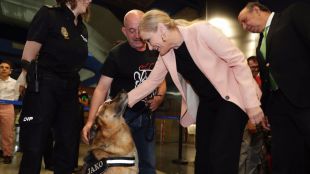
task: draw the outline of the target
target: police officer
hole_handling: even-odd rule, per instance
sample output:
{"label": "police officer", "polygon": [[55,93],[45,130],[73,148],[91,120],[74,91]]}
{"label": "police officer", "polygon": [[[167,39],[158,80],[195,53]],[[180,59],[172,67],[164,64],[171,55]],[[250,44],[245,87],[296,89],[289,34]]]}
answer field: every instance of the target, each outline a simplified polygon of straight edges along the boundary
{"label": "police officer", "polygon": [[22,72],[19,78],[20,82],[26,79],[27,85],[24,98],[22,111],[20,119],[20,141],[22,148],[23,154],[19,170],[19,174],[40,174],[42,154],[44,150],[49,131],[53,128],[55,137],[54,152],[54,170],[55,174],[67,174],[71,173],[74,167],[75,147],[78,145],[76,141],[78,135],[79,111],[78,93],[79,77],[78,73],[86,59],[88,54],[87,39],[87,30],[82,21],[88,12],[88,8],[91,0],[57,0],[58,7],[42,7],[34,17],[29,29],[27,38],[22,57]]}

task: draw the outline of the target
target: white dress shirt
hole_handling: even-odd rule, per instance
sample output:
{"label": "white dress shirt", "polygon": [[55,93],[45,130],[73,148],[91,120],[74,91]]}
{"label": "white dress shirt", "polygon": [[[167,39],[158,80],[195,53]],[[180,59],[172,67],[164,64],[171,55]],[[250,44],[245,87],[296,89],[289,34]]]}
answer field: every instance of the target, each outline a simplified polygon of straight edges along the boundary
{"label": "white dress shirt", "polygon": [[270,26],[273,18],[275,14],[275,12],[272,12],[269,16],[266,23],[265,28],[267,28],[268,26],[267,32],[268,34],[269,28]]}
{"label": "white dress shirt", "polygon": [[15,79],[14,79],[10,77],[8,79],[4,80],[0,79],[0,99],[3,100],[17,100],[19,96],[19,86]]}

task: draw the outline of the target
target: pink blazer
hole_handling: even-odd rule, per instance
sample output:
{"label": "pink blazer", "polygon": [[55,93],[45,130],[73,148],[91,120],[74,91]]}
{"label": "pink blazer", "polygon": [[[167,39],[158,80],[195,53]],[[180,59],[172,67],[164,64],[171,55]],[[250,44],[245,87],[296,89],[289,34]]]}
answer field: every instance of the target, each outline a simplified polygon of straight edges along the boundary
{"label": "pink blazer", "polygon": [[[197,66],[210,81],[221,95],[223,99],[233,102],[237,105],[244,111],[248,108],[260,106],[260,100],[261,92],[252,76],[250,69],[244,56],[240,50],[235,46],[219,31],[211,25],[205,22],[198,22],[189,26],[183,27],[179,26],[178,28],[180,31],[189,52],[193,60]],[[141,84],[139,86],[128,93],[129,101],[129,106],[132,106],[150,93],[164,80],[167,73],[169,72],[175,85],[178,89],[182,97],[181,116],[180,123],[185,127],[195,123],[198,104],[196,95],[191,89],[180,74],[177,73],[175,54],[172,48],[168,53],[163,56],[159,56],[154,68],[148,78]],[[191,98],[195,98],[196,102],[187,101]]]}

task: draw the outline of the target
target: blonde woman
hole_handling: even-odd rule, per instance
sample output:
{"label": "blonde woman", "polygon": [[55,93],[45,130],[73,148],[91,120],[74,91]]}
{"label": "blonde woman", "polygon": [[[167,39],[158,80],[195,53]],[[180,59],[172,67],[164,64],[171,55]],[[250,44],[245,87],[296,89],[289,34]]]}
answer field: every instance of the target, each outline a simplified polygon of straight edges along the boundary
{"label": "blonde woman", "polygon": [[[238,166],[240,147],[243,130],[248,117],[253,124],[257,124],[261,123],[264,115],[260,107],[260,91],[252,77],[251,72],[243,55],[238,48],[233,45],[224,35],[211,25],[205,22],[198,22],[188,25],[183,21],[180,23],[172,19],[164,12],[157,10],[151,10],[145,14],[139,26],[140,36],[148,45],[150,49],[157,50],[160,55],[153,70],[148,79],[143,82],[139,87],[132,90],[129,94],[129,106],[132,106],[156,88],[169,72],[182,97],[182,104],[180,120],[181,124],[186,127],[196,122],[196,149],[195,174],[216,174],[221,173],[230,174],[234,174],[238,173]],[[196,105],[189,100],[197,96]]]}

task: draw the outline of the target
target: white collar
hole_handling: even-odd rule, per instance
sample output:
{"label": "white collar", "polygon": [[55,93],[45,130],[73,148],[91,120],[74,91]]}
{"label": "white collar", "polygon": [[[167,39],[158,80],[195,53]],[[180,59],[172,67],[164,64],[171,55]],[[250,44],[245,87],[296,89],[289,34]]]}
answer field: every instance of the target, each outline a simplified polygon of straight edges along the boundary
{"label": "white collar", "polygon": [[270,26],[275,13],[273,11],[269,16],[265,26],[265,28]]}
{"label": "white collar", "polygon": [[0,80],[4,82],[8,82],[12,81],[12,78],[9,76],[8,78],[4,80],[0,78]]}

